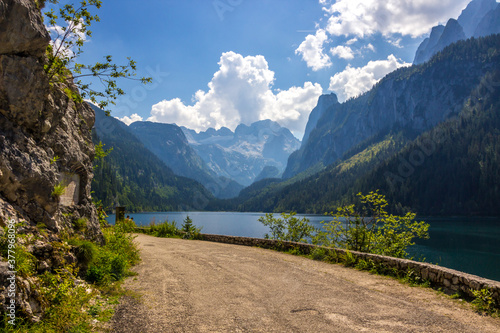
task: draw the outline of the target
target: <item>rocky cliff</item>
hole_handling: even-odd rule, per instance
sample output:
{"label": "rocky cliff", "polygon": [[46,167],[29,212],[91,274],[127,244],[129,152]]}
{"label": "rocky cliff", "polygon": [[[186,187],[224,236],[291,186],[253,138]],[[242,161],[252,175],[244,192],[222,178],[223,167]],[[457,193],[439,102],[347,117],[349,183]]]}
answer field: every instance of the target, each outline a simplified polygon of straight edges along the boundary
{"label": "rocky cliff", "polygon": [[[90,194],[93,171],[92,165],[94,149],[91,139],[91,129],[94,123],[94,113],[86,104],[76,103],[63,90],[77,92],[77,88],[70,82],[63,84],[50,82],[44,71],[45,51],[50,39],[43,23],[41,13],[34,1],[20,0],[0,0],[0,226],[5,227],[8,222],[13,220],[18,223],[17,232],[27,237],[18,237],[18,242],[25,245],[38,259],[38,272],[54,269],[65,260],[52,257],[52,242],[59,241],[59,232],[73,233],[73,224],[77,221],[85,221],[85,234],[87,238],[102,240],[102,235]],[[17,295],[19,308],[27,317],[36,319],[42,309],[36,298],[35,281],[22,280],[18,275],[18,285],[22,286]],[[2,265],[0,269],[0,286],[5,286],[6,266]],[[5,306],[4,293],[0,293],[0,302]],[[67,262],[75,261],[74,256],[68,254]],[[39,227],[47,228],[47,232],[39,233]]]}
{"label": "rocky cliff", "polygon": [[[304,142],[299,150],[290,156],[284,178],[289,178],[318,164],[329,165],[342,158],[345,153],[365,140],[392,130],[405,128],[417,134],[429,129],[459,112],[464,102],[486,73],[498,67],[496,50],[497,46],[491,48],[492,55],[479,54],[474,51],[481,42],[467,44],[464,40],[448,47],[441,53],[425,64],[400,69],[386,76],[373,89],[359,97],[341,104],[334,104],[328,108],[317,122],[308,139]],[[499,38],[491,38],[489,42],[496,43]]]}
{"label": "rocky cliff", "polygon": [[416,52],[413,64],[421,64],[427,61],[434,55],[441,51],[447,46],[457,41],[472,37],[483,37],[500,32],[499,22],[500,6],[495,0],[472,0],[462,12],[458,20],[450,19],[445,27],[441,25],[433,27],[430,36],[422,42]]}

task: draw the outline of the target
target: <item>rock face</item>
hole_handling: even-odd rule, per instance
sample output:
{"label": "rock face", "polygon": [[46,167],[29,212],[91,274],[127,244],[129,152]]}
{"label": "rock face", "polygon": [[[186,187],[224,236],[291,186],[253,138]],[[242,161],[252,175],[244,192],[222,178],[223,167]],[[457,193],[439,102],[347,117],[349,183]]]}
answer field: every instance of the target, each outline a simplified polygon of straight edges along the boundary
{"label": "rock face", "polygon": [[486,36],[490,34],[496,34],[500,33],[500,4],[497,4],[496,9],[492,10],[486,14],[478,25],[474,33],[474,37],[479,37]]}
{"label": "rock face", "polygon": [[16,1],[4,0],[0,2],[0,44],[1,54],[23,54],[35,56],[42,56],[49,41],[50,37],[43,23],[41,15],[36,11],[33,1],[21,0]]}
{"label": "rock face", "polygon": [[420,64],[430,59],[434,55],[440,51],[441,51],[447,46],[457,41],[466,39],[466,36],[461,26],[456,19],[450,19],[445,27],[441,26],[441,25],[433,28],[430,37],[421,44],[418,49],[415,57],[414,64]]}
{"label": "rock face", "polygon": [[430,59],[433,54],[432,52],[435,48],[438,43],[441,36],[445,28],[443,25],[439,25],[432,28],[430,36],[423,41],[420,45],[416,52],[415,58],[414,60],[414,64],[420,64]]}
{"label": "rock face", "polygon": [[[100,231],[90,196],[91,182],[93,175],[92,163],[94,154],[90,131],[94,123],[94,112],[85,104],[77,104],[62,91],[66,88],[77,90],[74,86],[55,85],[51,87],[44,71],[41,57],[48,43],[46,30],[43,34],[38,24],[41,20],[40,13],[30,1],[0,1],[0,8],[7,8],[2,14],[1,26],[6,28],[0,35],[0,40],[9,40],[9,36],[5,37],[6,32],[22,37],[17,42],[0,44],[0,199],[14,206],[22,218],[32,223],[43,223],[55,232],[68,225],[69,221],[63,217],[62,213],[73,214],[74,218],[86,217],[88,221],[88,230],[91,236],[99,237]],[[52,195],[54,188],[60,184],[68,189],[59,199]],[[29,38],[34,38],[34,45],[30,45]]]}
{"label": "rock face", "polygon": [[486,73],[499,66],[492,61],[483,61],[477,57],[466,56],[472,52],[464,47],[464,42],[449,46],[436,61],[406,68],[402,68],[386,76],[373,89],[359,97],[341,104],[334,104],[327,108],[321,117],[316,123],[307,140],[303,142],[301,148],[290,156],[283,178],[289,178],[318,165],[327,166],[337,161],[357,145],[378,135],[383,135],[394,130],[405,129],[415,134],[421,133],[457,114],[462,108],[464,102]]}
{"label": "rock face", "polygon": [[475,32],[479,22],[483,19],[485,15],[496,8],[499,4],[494,0],[475,0],[470,2],[466,8],[462,12],[458,19],[458,23],[462,26],[465,34],[468,39],[473,36]]}
{"label": "rock face", "polygon": [[499,23],[499,11],[500,5],[494,0],[472,0],[462,12],[458,20],[450,19],[445,28],[441,25],[433,27],[430,36],[423,41],[417,50],[413,64],[421,64],[429,60],[434,55],[449,45],[457,41],[466,39],[472,37],[483,37],[500,32]]}
{"label": "rock face", "polygon": [[339,104],[337,96],[333,93],[327,95],[323,95],[319,97],[317,106],[313,109],[309,116],[305,131],[304,136],[302,140],[303,143],[307,141],[312,131],[316,126],[318,121],[324,114],[329,108],[337,104]]}
{"label": "rock face", "polygon": [[[49,41],[49,36],[43,25],[40,10],[36,8],[34,1],[20,0],[0,0],[0,226],[4,227],[10,221],[23,222],[24,226],[17,232],[33,233],[36,225],[42,223],[47,227],[49,234],[43,238],[47,243],[58,238],[58,232],[65,230],[72,231],[72,222],[78,219],[86,219],[86,237],[102,241],[102,235],[90,195],[93,172],[92,165],[94,150],[90,134],[94,121],[94,113],[87,105],[76,103],[65,94],[64,89],[76,90],[72,83],[51,85],[43,67],[44,54]],[[19,296],[25,298],[23,310],[28,317],[35,316],[40,307],[28,298],[36,291],[28,286]],[[57,188],[65,190],[57,195]]]}

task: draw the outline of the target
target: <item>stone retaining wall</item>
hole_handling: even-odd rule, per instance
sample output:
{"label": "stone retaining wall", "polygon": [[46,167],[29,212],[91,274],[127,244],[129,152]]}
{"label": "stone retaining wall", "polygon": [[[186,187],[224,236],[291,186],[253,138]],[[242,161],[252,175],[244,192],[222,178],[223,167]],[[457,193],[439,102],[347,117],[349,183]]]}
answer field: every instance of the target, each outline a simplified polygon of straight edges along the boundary
{"label": "stone retaining wall", "polygon": [[[488,288],[493,294],[496,304],[500,304],[500,282],[483,278],[473,275],[439,266],[431,264],[384,256],[353,251],[349,251],[356,259],[371,260],[377,264],[383,264],[390,269],[394,268],[402,272],[412,269],[416,275],[421,277],[422,279],[430,281],[432,287],[437,288],[443,288],[444,291],[450,294],[460,292],[473,298],[472,291]],[[300,250],[303,254],[308,254],[318,246],[310,244],[287,242],[282,242],[275,240],[207,234],[202,234],[203,240],[207,241],[231,244],[283,250],[296,249]],[[347,251],[342,249],[338,249],[324,248],[335,251],[338,257],[344,257]]]}

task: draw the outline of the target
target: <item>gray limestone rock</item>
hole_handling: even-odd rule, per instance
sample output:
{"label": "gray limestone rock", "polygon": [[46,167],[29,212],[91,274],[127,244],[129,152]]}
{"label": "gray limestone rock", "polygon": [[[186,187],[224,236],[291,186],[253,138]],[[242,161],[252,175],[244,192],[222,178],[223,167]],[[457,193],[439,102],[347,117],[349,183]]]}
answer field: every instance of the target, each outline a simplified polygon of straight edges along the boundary
{"label": "gray limestone rock", "polygon": [[35,1],[25,0],[0,0],[0,54],[24,54],[36,56],[41,56],[45,51],[46,46],[50,39],[49,34],[45,28],[40,11],[36,9]]}

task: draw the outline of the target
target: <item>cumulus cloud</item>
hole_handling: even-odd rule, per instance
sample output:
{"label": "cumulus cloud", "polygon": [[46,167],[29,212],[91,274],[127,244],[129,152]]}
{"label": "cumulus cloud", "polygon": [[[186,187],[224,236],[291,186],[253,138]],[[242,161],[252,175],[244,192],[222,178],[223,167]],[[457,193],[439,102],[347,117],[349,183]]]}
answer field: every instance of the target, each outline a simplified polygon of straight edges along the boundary
{"label": "cumulus cloud", "polygon": [[143,117],[142,117],[137,114],[132,114],[130,117],[126,116],[122,118],[114,117],[117,119],[121,121],[127,125],[128,126],[133,123],[138,121],[142,121],[143,119]]}
{"label": "cumulus cloud", "polygon": [[348,46],[344,46],[340,45],[331,49],[330,52],[333,55],[343,59],[350,60],[354,58],[354,53],[352,49]]}
{"label": "cumulus cloud", "polygon": [[151,115],[147,120],[156,122],[175,123],[199,131],[212,127],[217,129],[224,126],[234,130],[239,123],[249,124],[259,120],[268,119],[274,120],[287,127],[298,136],[303,132],[309,114],[316,104],[319,96],[323,93],[321,85],[306,82],[303,87],[292,87],[285,91],[273,92],[272,86],[275,79],[273,71],[269,69],[266,59],[262,55],[244,57],[234,52],[227,52],[222,54],[219,63],[219,69],[208,84],[208,91],[197,91],[193,98],[193,105],[188,105],[179,99],[164,100],[152,106]]}
{"label": "cumulus cloud", "polygon": [[364,46],[363,48],[366,49],[373,51],[371,52],[376,52],[376,50],[374,46],[370,43],[369,44]]}
{"label": "cumulus cloud", "polygon": [[365,67],[354,68],[349,65],[346,67],[344,71],[338,73],[331,77],[329,89],[337,94],[339,101],[343,102],[349,98],[357,96],[369,90],[382,78],[389,73],[403,66],[409,66],[412,64],[401,62],[393,55],[391,55],[385,60],[370,61]]}
{"label": "cumulus cloud", "polygon": [[313,69],[313,71],[317,71],[321,69],[329,67],[332,65],[330,57],[324,53],[324,44],[328,42],[328,37],[325,31],[326,30],[318,29],[315,35],[308,35],[295,51],[296,54],[300,54],[302,58],[307,64],[307,66]]}
{"label": "cumulus cloud", "polygon": [[326,29],[329,34],[337,36],[356,36],[362,38],[377,33],[381,33],[385,36],[396,34],[409,35],[415,37],[428,33],[433,26],[440,22],[445,22],[451,17],[458,17],[462,9],[466,7],[470,0],[415,0],[411,1],[403,0],[337,0],[332,5],[332,1],[318,0],[325,12],[330,15]]}
{"label": "cumulus cloud", "polygon": [[351,45],[357,42],[358,40],[357,38],[353,38],[349,40],[346,42],[346,45]]}

